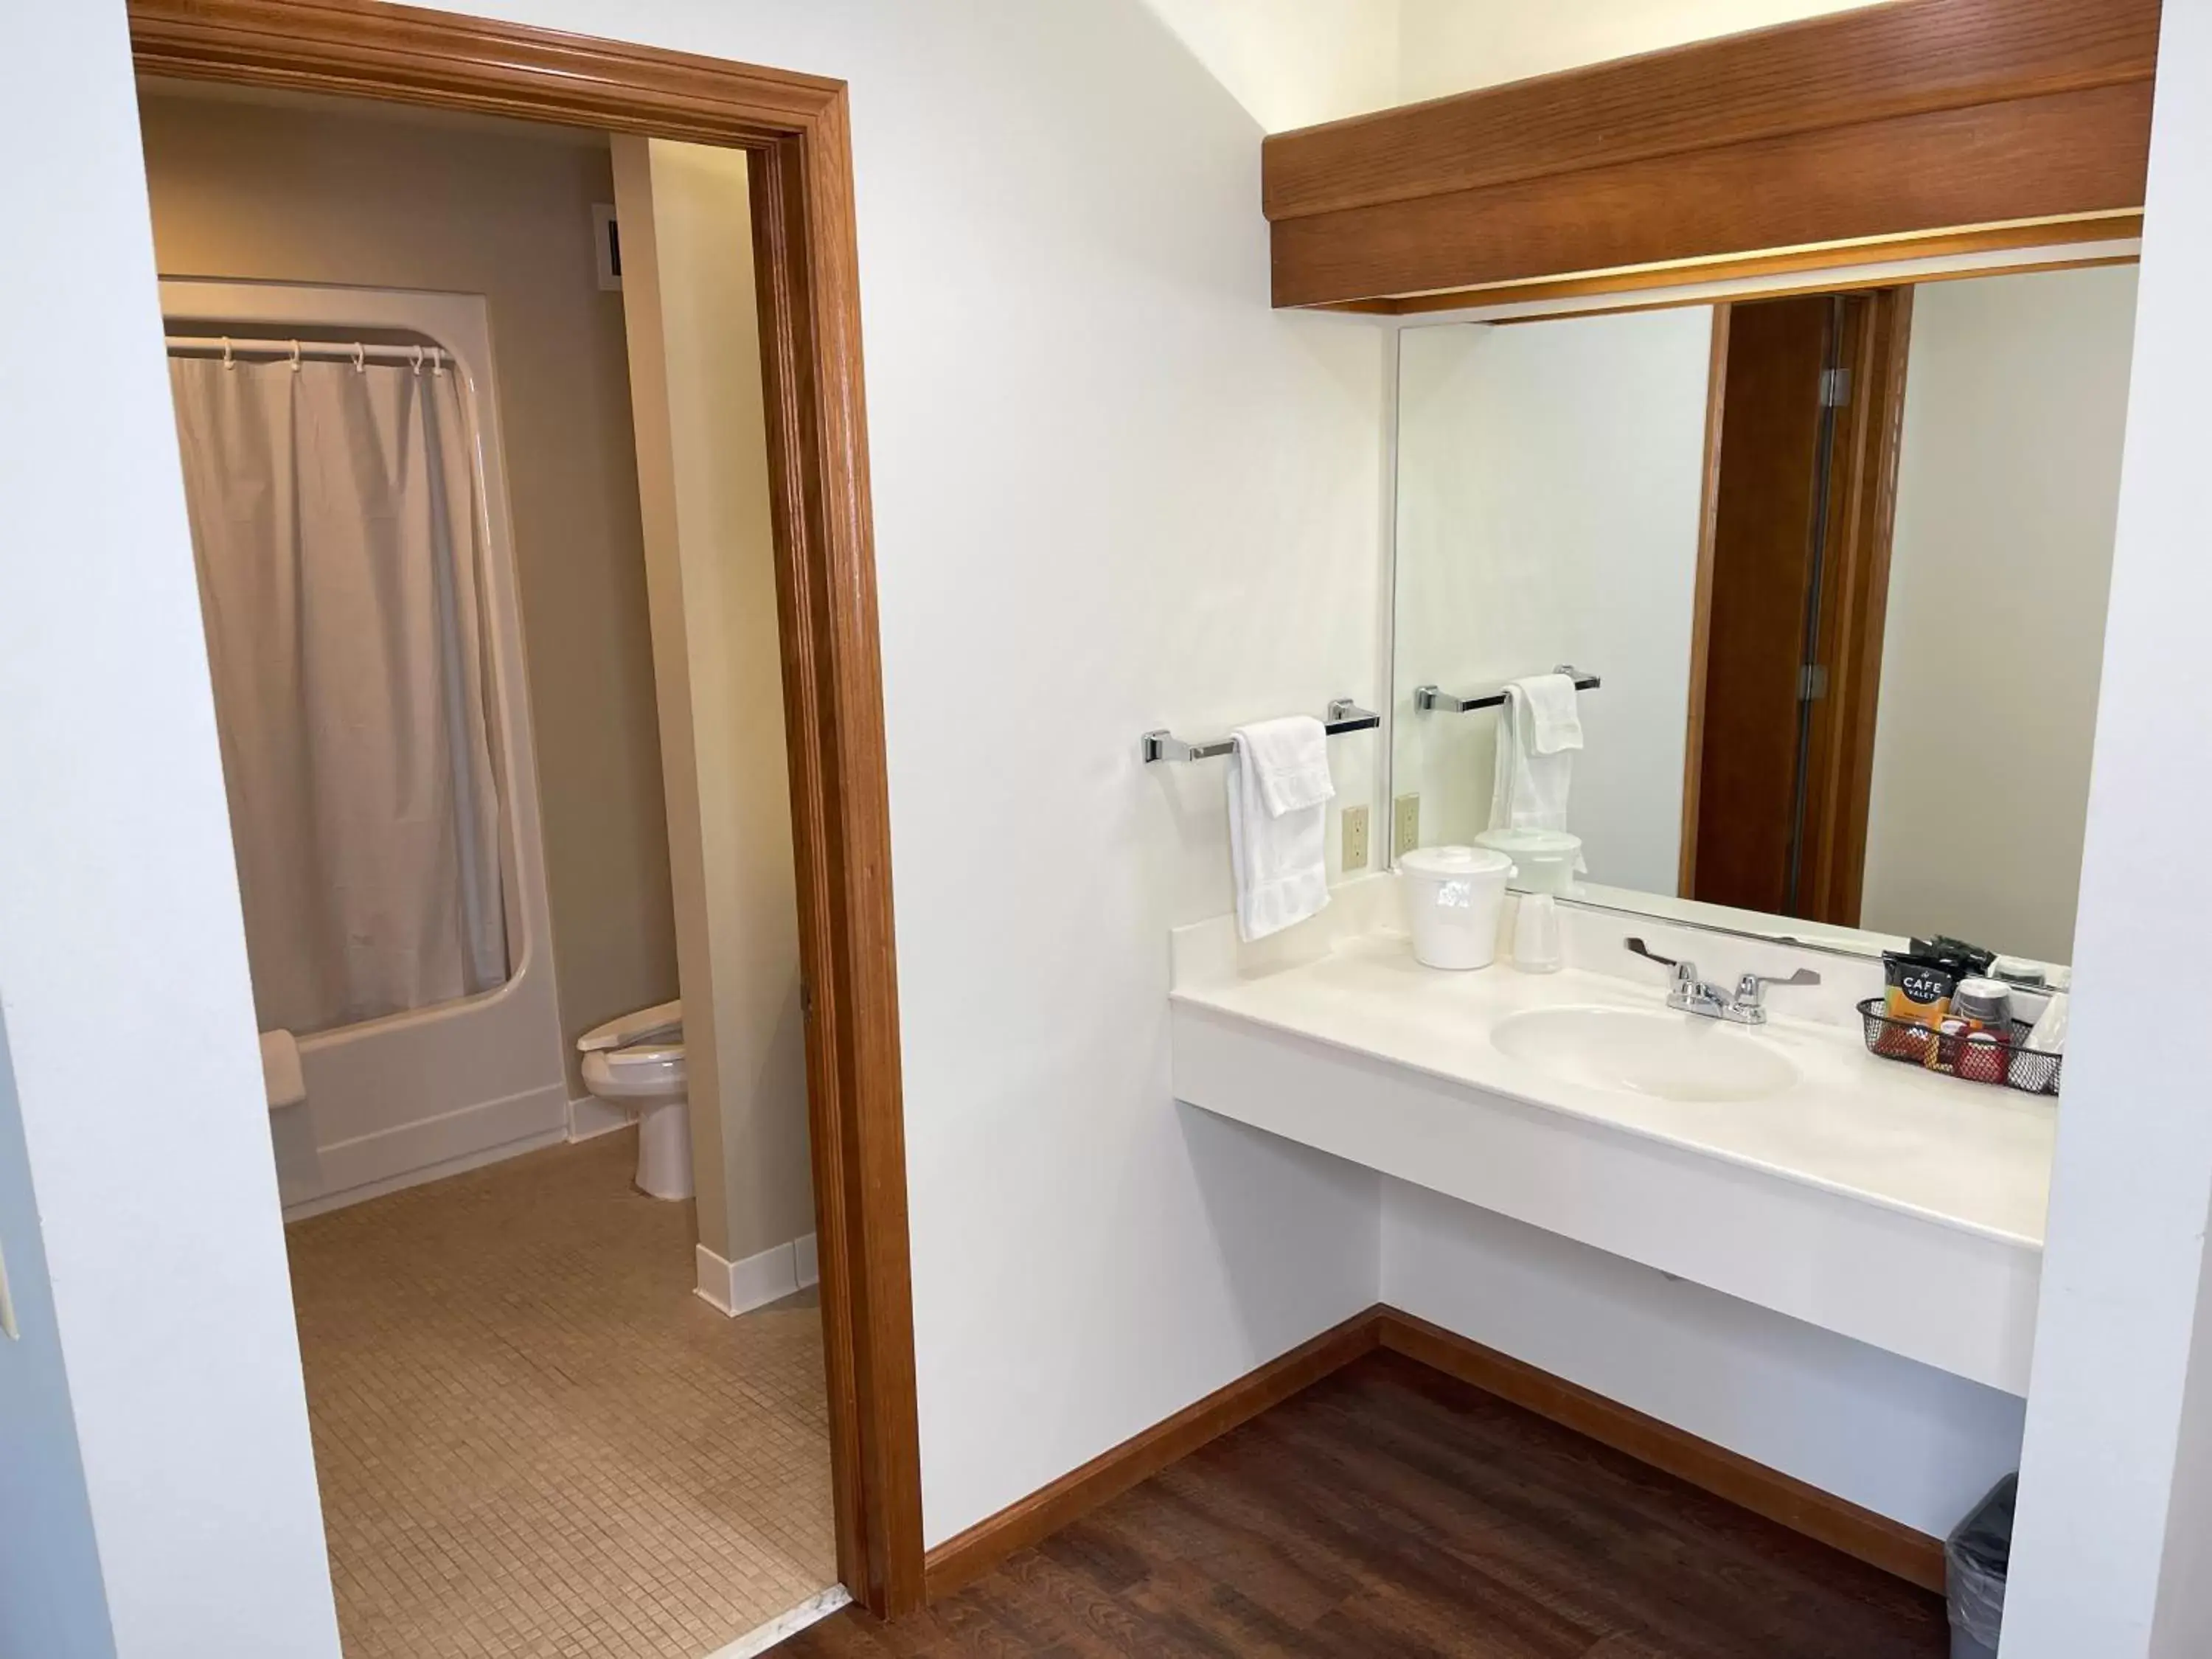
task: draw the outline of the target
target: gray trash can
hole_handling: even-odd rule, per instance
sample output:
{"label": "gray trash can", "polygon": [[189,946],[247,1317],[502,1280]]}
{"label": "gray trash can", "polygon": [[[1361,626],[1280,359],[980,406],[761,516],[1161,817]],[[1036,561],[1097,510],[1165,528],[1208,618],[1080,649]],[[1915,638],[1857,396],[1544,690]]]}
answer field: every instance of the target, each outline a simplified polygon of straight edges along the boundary
{"label": "gray trash can", "polygon": [[2017,1474],[2007,1475],[1960,1523],[1945,1543],[1947,1589],[1952,1659],[1996,1659],[2015,1507]]}

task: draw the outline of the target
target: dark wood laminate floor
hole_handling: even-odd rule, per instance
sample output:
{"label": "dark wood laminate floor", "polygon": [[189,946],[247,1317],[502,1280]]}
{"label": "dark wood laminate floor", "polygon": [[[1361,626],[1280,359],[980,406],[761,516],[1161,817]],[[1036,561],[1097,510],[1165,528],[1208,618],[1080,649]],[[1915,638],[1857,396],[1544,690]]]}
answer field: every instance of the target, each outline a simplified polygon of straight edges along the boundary
{"label": "dark wood laminate floor", "polygon": [[854,1607],[811,1628],[774,1650],[783,1659],[951,1659],[965,1656],[1466,1656],[1472,1659],[1938,1659],[1948,1648],[1942,1601],[1489,1395],[1397,1356],[1374,1353],[1105,1505],[927,1613],[888,1627]]}

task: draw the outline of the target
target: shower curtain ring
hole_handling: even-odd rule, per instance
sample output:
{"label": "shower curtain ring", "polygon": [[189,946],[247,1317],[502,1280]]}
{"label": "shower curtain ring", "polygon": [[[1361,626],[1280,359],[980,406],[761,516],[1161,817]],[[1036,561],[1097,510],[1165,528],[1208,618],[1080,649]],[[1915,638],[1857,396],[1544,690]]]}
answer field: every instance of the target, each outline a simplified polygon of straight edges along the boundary
{"label": "shower curtain ring", "polygon": [[423,348],[418,344],[414,347],[412,368],[414,374],[419,377],[422,371],[423,358]]}
{"label": "shower curtain ring", "polygon": [[357,373],[365,373],[365,347],[362,343],[356,342],[354,349],[353,365]]}
{"label": "shower curtain ring", "polygon": [[234,369],[235,364],[233,353],[232,341],[228,336],[223,336],[222,340],[222,367],[227,369]]}
{"label": "shower curtain ring", "polygon": [[299,341],[295,339],[290,342],[290,368],[295,374],[301,371],[302,359],[301,348]]}

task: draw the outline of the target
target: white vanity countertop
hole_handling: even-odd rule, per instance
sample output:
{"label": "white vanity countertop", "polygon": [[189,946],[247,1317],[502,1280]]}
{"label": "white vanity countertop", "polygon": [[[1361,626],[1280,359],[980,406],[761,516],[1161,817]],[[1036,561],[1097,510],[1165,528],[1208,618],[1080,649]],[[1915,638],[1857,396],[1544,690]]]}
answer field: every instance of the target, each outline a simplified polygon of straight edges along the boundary
{"label": "white vanity countertop", "polygon": [[1405,935],[1386,927],[1337,939],[1324,951],[1269,966],[1241,965],[1213,939],[1188,952],[1179,939],[1174,1002],[1413,1070],[1429,1077],[1690,1151],[2011,1245],[2041,1249],[2057,1115],[2054,1100],[1964,1082],[1868,1054],[1858,1026],[1790,1018],[1785,1011],[1794,989],[1771,991],[1771,1021],[1754,1032],[1680,1014],[1718,1042],[1758,1040],[1784,1052],[1802,1075],[1782,1094],[1746,1102],[1681,1101],[1579,1084],[1501,1051],[1492,1031],[1507,1016],[1531,1009],[1582,1007],[1664,1012],[1664,982],[1652,968],[1650,986],[1613,974],[1569,969],[1546,976],[1521,974],[1504,963],[1468,974],[1432,970],[1415,963]]}

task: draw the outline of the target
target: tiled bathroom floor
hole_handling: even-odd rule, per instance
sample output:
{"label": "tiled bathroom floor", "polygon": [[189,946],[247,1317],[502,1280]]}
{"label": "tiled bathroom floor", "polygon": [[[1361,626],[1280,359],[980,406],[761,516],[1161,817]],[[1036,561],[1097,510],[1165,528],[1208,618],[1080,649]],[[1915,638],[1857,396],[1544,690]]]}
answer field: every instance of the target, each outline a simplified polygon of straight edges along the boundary
{"label": "tiled bathroom floor", "polygon": [[819,1312],[798,1300],[731,1321],[696,1297],[691,1206],[647,1200],[632,1188],[633,1131],[550,1150],[293,1224],[287,1233],[313,1433],[344,1650],[351,1659],[701,1659],[835,1582],[833,1527]]}

